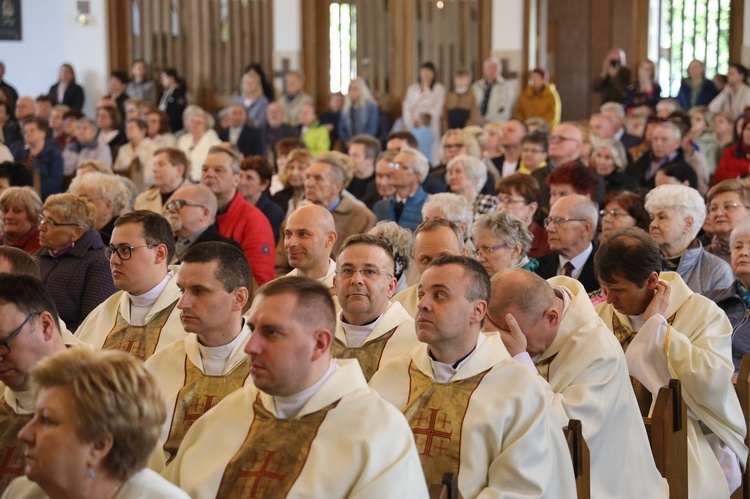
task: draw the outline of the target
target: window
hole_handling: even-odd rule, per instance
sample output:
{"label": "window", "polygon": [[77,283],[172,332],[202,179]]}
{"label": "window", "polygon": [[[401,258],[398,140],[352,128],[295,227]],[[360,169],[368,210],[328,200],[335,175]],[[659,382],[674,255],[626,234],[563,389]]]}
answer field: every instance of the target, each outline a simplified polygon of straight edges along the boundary
{"label": "window", "polygon": [[662,96],[676,96],[682,79],[686,77],[687,65],[695,59],[705,62],[707,78],[711,78],[716,74],[727,74],[729,59],[729,36],[730,0],[651,0],[650,7],[649,45],[648,50],[649,58],[657,63],[658,80],[662,87]]}
{"label": "window", "polygon": [[357,23],[356,19],[357,9],[355,5],[334,2],[330,4],[330,93],[338,92],[347,93],[350,81],[357,77]]}

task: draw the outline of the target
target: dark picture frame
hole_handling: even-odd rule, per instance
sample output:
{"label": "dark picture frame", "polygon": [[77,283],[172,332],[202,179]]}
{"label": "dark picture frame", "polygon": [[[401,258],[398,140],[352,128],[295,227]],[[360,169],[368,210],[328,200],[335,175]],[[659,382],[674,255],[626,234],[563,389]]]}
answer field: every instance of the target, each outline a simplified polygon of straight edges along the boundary
{"label": "dark picture frame", "polygon": [[0,0],[0,40],[9,40],[18,41],[22,40],[21,0]]}

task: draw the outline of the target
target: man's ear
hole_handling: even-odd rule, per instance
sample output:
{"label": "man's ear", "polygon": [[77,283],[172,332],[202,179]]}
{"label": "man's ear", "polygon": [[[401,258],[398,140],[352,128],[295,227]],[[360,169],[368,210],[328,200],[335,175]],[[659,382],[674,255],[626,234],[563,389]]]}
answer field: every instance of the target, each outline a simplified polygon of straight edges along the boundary
{"label": "man's ear", "polygon": [[646,288],[650,291],[656,290],[656,286],[659,280],[659,273],[657,272],[653,272],[647,277],[646,282]]}

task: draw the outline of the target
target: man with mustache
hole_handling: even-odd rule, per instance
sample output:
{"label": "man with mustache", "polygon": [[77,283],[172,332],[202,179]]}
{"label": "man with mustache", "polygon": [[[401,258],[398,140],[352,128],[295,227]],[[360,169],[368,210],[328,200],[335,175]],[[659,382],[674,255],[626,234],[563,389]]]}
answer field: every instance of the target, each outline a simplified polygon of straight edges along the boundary
{"label": "man with mustache", "polygon": [[[248,367],[243,349],[250,332],[242,316],[244,306],[251,300],[251,270],[240,248],[218,241],[209,241],[191,246],[184,254],[176,278],[181,295],[176,307],[180,312],[180,319],[186,332],[191,333],[182,340],[173,343],[148,359],[146,366],[158,382],[167,407],[167,415],[160,442],[167,463],[173,459],[186,432],[195,421],[230,393],[244,385],[248,377]],[[159,468],[159,464],[152,461],[152,467]]]}

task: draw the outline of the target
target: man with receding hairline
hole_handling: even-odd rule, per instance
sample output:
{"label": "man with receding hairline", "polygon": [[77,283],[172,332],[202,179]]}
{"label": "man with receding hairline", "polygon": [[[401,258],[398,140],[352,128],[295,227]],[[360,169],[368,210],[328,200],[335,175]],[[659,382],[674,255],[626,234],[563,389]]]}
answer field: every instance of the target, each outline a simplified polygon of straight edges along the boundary
{"label": "man with receding hairline", "polygon": [[626,361],[617,341],[596,313],[581,283],[568,277],[555,277],[546,281],[533,273],[520,269],[511,269],[496,274],[491,278],[492,292],[487,317],[491,323],[485,326],[485,330],[499,330],[508,351],[519,363],[528,367],[545,390],[560,428],[566,426],[571,418],[582,422],[583,435],[591,453],[591,497],[668,497],[668,487],[655,465],[637,402],[632,390]]}
{"label": "man with receding hairline", "polygon": [[319,280],[325,286],[332,290],[336,265],[330,257],[333,246],[337,239],[334,220],[330,212],[321,206],[313,205],[307,205],[296,209],[289,217],[284,228],[284,238],[283,242],[288,261],[294,269],[286,275],[307,277]]}
{"label": "man with receding hairline", "polygon": [[245,347],[253,383],[234,392],[198,420],[187,433],[175,459],[164,472],[164,476],[197,499],[234,496],[245,497],[391,497],[428,498],[427,489],[416,451],[413,436],[403,416],[368,387],[357,362],[353,360],[333,360],[331,354],[335,316],[333,301],[327,289],[315,280],[301,277],[284,277],[271,282],[259,290],[247,319],[252,333]]}

